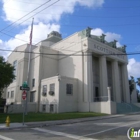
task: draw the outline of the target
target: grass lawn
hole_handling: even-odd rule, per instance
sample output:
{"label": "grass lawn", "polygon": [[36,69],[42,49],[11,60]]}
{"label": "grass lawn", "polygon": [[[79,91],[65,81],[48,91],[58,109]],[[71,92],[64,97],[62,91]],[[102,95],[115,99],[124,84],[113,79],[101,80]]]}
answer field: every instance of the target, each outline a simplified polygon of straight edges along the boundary
{"label": "grass lawn", "polygon": [[[85,113],[76,112],[72,113],[61,113],[57,114],[43,113],[28,113],[28,115],[25,115],[25,122],[29,122],[44,121],[59,120],[71,119],[80,118],[92,117],[103,116],[107,115],[108,114],[98,113],[91,112],[87,113],[87,112]],[[23,113],[22,115],[22,113],[20,114],[0,114],[0,123],[5,123],[6,117],[9,116],[10,118],[11,123],[14,122],[22,122]]]}

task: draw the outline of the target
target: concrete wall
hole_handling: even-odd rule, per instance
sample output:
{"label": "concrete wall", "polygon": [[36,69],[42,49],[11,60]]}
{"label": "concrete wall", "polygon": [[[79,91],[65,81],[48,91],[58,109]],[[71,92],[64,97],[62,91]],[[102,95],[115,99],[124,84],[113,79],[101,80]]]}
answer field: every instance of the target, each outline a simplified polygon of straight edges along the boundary
{"label": "concrete wall", "polygon": [[[29,84],[31,92],[35,90],[35,103],[40,104],[40,112],[42,109],[42,105],[46,104],[46,111],[49,111],[49,106],[51,103],[55,104],[56,112],[60,112],[67,111],[65,112],[74,111],[93,111],[111,113],[114,112],[115,104],[106,102],[94,103],[94,99],[93,92],[95,85],[93,85],[94,78],[93,77],[93,61],[92,54],[99,57],[100,79],[98,83],[101,91],[101,96],[107,96],[107,79],[106,60],[116,61],[113,71],[116,67],[118,68],[118,63],[125,64],[122,70],[122,72],[126,75],[122,78],[124,79],[123,84],[123,92],[128,94],[128,86],[126,81],[127,75],[125,74],[126,70],[127,56],[123,55],[113,55],[105,57],[101,57],[102,53],[106,54],[107,53],[123,53],[119,51],[93,39],[94,38],[86,38],[88,37],[82,38],[76,33],[66,38],[53,45],[46,42],[38,44],[38,47],[34,47],[32,51],[36,53],[42,53],[40,54],[31,54],[31,66],[30,79]],[[14,60],[18,60],[18,70],[17,74],[18,76],[16,80],[8,87],[8,91],[14,90],[16,94],[14,99],[7,99],[7,103],[13,102],[18,103],[22,103],[21,95],[22,91],[19,90],[19,86],[22,85],[23,81],[26,81],[27,77],[28,58],[28,54],[20,53],[17,56],[17,53],[12,53],[8,59],[11,64]],[[42,87],[45,83],[48,87],[48,92],[50,83],[55,83],[55,95],[53,96],[47,95],[46,97],[42,96]],[[74,85],[74,92],[73,96],[68,97],[65,93],[66,89],[65,89],[67,81]],[[112,85],[117,88],[113,92],[117,95],[118,86],[116,86],[119,80],[114,80],[118,75],[117,70],[115,73],[116,75],[114,79],[112,80],[116,83]],[[23,46],[17,48],[20,50],[27,50],[27,45]],[[78,79],[76,87],[76,81],[69,78],[63,78],[65,76]],[[32,87],[32,79],[35,79],[35,85],[36,86]],[[113,106],[113,110],[108,108],[109,104]],[[58,77],[58,73],[62,77],[61,82]],[[51,48],[52,49],[48,48],[48,45],[52,45]],[[128,97],[127,95],[125,101],[128,101]],[[86,55],[87,53],[91,55]],[[28,95],[30,98],[30,93]],[[55,55],[48,55],[53,54]],[[67,106],[66,108],[65,103]]]}
{"label": "concrete wall", "polygon": [[99,112],[109,114],[116,114],[116,107],[115,103],[111,102],[94,102],[96,103],[91,103],[90,106],[90,111],[93,112]]}
{"label": "concrete wall", "polygon": [[[18,52],[14,52],[10,54],[8,58],[8,62],[12,64],[13,66],[13,62],[16,60],[17,60],[17,64],[16,77],[14,81],[13,79],[13,81],[8,87],[6,91],[6,97],[8,97],[7,94],[9,91],[11,94],[11,91],[14,91],[14,98],[7,98],[6,103],[7,104],[9,104],[13,102],[16,103],[21,103],[21,97],[22,91],[19,90],[21,89],[19,89],[22,84],[25,77],[27,78],[26,70],[25,65],[27,58],[28,57],[27,54]],[[20,46],[15,49],[15,50],[20,51],[25,51],[28,47],[28,45],[26,44],[21,46]]]}
{"label": "concrete wall", "polygon": [[[55,44],[50,48],[57,50],[59,50],[61,55],[59,55],[58,60],[58,71],[61,76],[65,76],[75,78],[79,79],[78,80],[77,86],[78,88],[77,90],[78,94],[78,102],[83,102],[87,101],[88,97],[88,87],[87,89],[88,84],[87,77],[87,72],[88,66],[86,65],[87,61],[87,56],[85,55],[87,48],[87,38],[85,38],[81,39],[81,36],[78,36],[78,33],[76,33],[72,35],[65,39],[64,39],[56,44],[55,46]],[[81,106],[78,105],[78,111]],[[63,54],[69,55],[67,56],[63,56]],[[76,56],[77,55],[79,56]]]}
{"label": "concrete wall", "polygon": [[[7,113],[23,113],[24,109],[24,105],[22,104],[16,104],[12,105],[9,105],[8,108]],[[28,105],[28,112],[36,112],[36,110],[37,104],[35,103],[31,103],[29,104]]]}
{"label": "concrete wall", "polygon": [[[44,110],[42,109],[43,105],[46,105],[46,111],[44,112],[50,112],[50,104],[53,104],[54,106],[54,111],[55,113],[66,112],[73,112],[78,111],[78,100],[77,83],[77,79],[75,79],[67,77],[56,76],[51,78],[43,79],[41,82],[41,91],[40,112],[41,112]],[[73,86],[73,94],[71,95],[66,94],[66,84],[72,84]],[[55,95],[51,96],[52,95],[49,95],[50,88],[50,84],[54,84],[53,83],[55,84]],[[43,85],[47,85],[47,95],[45,96],[43,96]]]}
{"label": "concrete wall", "polygon": [[[56,77],[46,78],[48,79],[43,79],[41,82],[41,90],[40,94],[41,92],[40,97],[41,95],[40,100],[40,112],[42,112],[42,109],[43,105],[46,105],[46,112],[50,112],[49,107],[50,104],[55,104],[55,112],[58,112],[58,107],[57,109],[59,102],[59,87],[58,76],[54,76]],[[55,84],[55,94],[53,96],[49,94],[50,88],[50,84]],[[45,96],[43,96],[42,92],[43,94],[43,85],[47,85],[47,95]]]}
{"label": "concrete wall", "polygon": [[79,111],[80,112],[97,112],[109,114],[116,114],[116,103],[115,102],[111,102],[107,101],[108,102],[97,102],[83,103],[80,104],[81,108]]}
{"label": "concrete wall", "polygon": [[[78,111],[78,93],[79,95],[77,88],[78,90],[77,83],[77,79],[75,79],[67,77],[61,77],[61,79],[59,81],[59,87],[60,85],[59,92],[59,112],[74,112]],[[70,95],[66,93],[66,85],[68,84],[72,84],[73,86],[73,91],[71,92],[74,92]]]}

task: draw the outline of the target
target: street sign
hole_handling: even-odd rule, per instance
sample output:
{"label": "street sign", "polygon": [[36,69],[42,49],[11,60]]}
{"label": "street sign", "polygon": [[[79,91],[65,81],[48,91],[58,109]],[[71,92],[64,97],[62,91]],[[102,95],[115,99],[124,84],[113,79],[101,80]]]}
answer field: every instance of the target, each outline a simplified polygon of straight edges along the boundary
{"label": "street sign", "polygon": [[21,87],[20,85],[20,90],[24,90],[29,91],[30,89],[28,86],[27,81],[24,81],[22,85]]}
{"label": "street sign", "polygon": [[20,86],[20,90],[25,90],[29,91],[30,89],[31,88],[27,87]]}
{"label": "street sign", "polygon": [[25,100],[26,98],[26,91],[23,91],[22,95],[22,99]]}
{"label": "street sign", "polygon": [[26,88],[27,87],[28,87],[27,81],[24,81],[22,85],[22,87]]}

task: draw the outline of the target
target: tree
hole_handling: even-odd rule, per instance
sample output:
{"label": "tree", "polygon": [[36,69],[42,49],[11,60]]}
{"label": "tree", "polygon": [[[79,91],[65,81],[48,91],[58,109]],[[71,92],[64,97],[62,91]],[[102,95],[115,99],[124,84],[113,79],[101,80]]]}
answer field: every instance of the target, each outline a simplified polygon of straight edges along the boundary
{"label": "tree", "polygon": [[138,77],[136,82],[139,87],[140,87],[140,77],[139,79]]}
{"label": "tree", "polygon": [[[140,77],[139,79],[138,77],[136,82],[139,87],[140,87]],[[140,101],[139,89],[137,93],[138,101],[139,103]]]}
{"label": "tree", "polygon": [[132,78],[129,80],[129,84],[130,96],[130,102],[131,100],[131,96],[133,91],[135,87],[135,83],[134,78],[133,76],[129,76]]}
{"label": "tree", "polygon": [[7,87],[11,82],[12,84],[13,79],[15,78],[14,71],[14,67],[10,64],[4,61],[6,60],[1,56],[0,57],[0,98],[1,100],[2,93],[4,88]]}

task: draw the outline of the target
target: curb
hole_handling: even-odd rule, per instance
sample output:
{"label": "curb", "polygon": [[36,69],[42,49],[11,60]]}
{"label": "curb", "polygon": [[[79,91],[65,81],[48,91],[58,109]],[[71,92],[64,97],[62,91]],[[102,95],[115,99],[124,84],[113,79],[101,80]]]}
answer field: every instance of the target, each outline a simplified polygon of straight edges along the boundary
{"label": "curb", "polygon": [[136,112],[127,114],[115,115],[105,116],[95,117],[83,118],[75,119],[63,120],[51,121],[51,122],[49,121],[43,122],[39,124],[40,123],[36,124],[29,124],[33,122],[29,122],[25,123],[25,126],[16,127],[6,128],[0,128],[0,130],[5,130],[20,129],[28,128],[41,127],[46,127],[59,125],[70,124],[78,123],[82,122],[97,121],[95,120],[107,119],[121,117],[125,116],[130,115],[140,114],[140,112]]}

